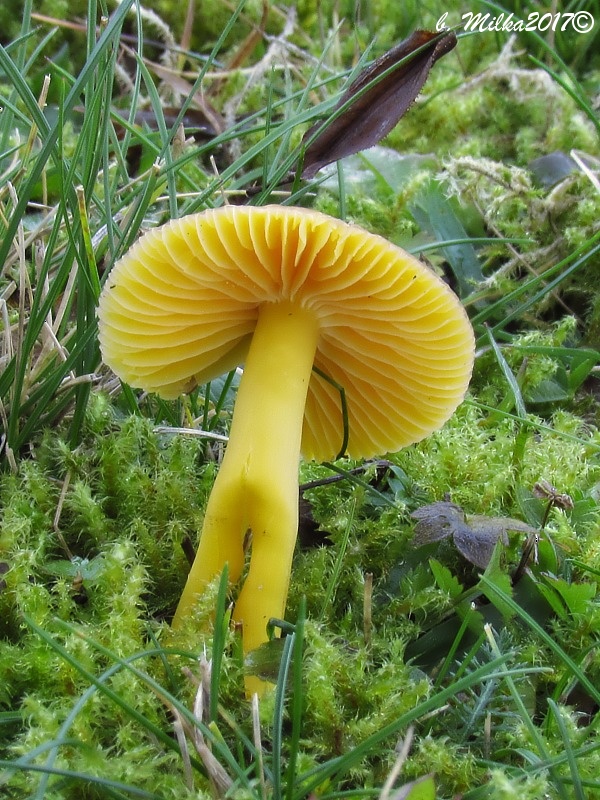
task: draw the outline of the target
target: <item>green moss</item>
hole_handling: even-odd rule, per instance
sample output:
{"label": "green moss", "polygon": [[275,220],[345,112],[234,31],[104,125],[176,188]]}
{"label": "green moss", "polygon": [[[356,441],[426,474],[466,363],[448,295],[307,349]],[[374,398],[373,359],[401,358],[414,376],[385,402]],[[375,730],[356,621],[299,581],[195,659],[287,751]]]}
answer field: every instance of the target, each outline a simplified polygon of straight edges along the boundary
{"label": "green moss", "polygon": [[[524,536],[515,533],[487,572],[598,685],[599,467],[598,403],[589,391],[583,420],[570,352],[583,334],[594,347],[600,330],[595,264],[560,289],[573,307],[567,317],[550,295],[506,326],[498,317],[503,356],[518,381],[527,416],[519,420],[512,392],[492,350],[481,339],[471,396],[441,431],[389,458],[391,466],[383,478],[371,467],[358,485],[349,479],[305,493],[329,543],[296,552],[286,618],[293,623],[304,598],[308,612],[301,679],[303,708],[296,772],[315,770],[330,758],[339,765],[384,729],[492,658],[482,625],[489,623],[510,668],[525,669],[514,677],[529,718],[524,721],[505,681],[496,676],[448,698],[432,713],[420,714],[402,776],[408,780],[434,771],[439,800],[461,794],[492,798],[559,796],[557,777],[570,787],[565,744],[571,744],[591,798],[598,790],[594,699],[577,690],[571,666],[525,625],[485,596],[476,570],[449,540],[416,549],[412,510],[447,496],[470,514],[512,516],[539,524],[547,507],[532,491],[542,478],[573,498],[574,509],[551,509],[538,548],[538,560],[513,587],[510,579],[523,553]],[[197,690],[198,656],[212,651],[217,582],[203,597],[190,624],[176,633],[167,626],[188,568],[181,543],[194,544],[217,467],[199,440],[155,434],[151,418],[180,418],[181,408],[140,401],[139,415],[122,417],[118,402],[92,391],[81,442],[74,450],[55,428],[32,441],[14,473],[0,476],[0,713],[0,751],[2,758],[35,757],[41,766],[57,747],[55,767],[82,773],[81,781],[50,777],[43,800],[105,798],[111,790],[84,777],[110,778],[162,797],[209,798],[211,785],[188,737],[195,786],[191,788],[175,745],[173,703],[192,709]],[[541,271],[589,240],[597,224],[597,195],[589,177],[575,173],[550,190],[537,186],[529,169],[531,160],[552,150],[598,152],[595,127],[572,99],[542,70],[533,70],[492,35],[462,37],[456,52],[437,62],[420,98],[386,141],[400,152],[434,155],[397,183],[381,174],[362,186],[348,183],[344,200],[347,218],[398,242],[424,236],[410,209],[424,184],[436,177],[467,232],[530,238],[513,257],[498,241],[477,252],[488,280],[476,310],[520,285],[523,275]],[[326,62],[334,70],[349,67],[377,32],[376,55],[418,26],[433,26],[437,11],[415,3],[324,3],[302,0],[293,43],[322,55],[322,41],[343,17]],[[254,735],[249,705],[242,695],[242,667],[238,636],[224,621],[219,701],[224,713],[213,724],[254,784],[231,792],[233,798],[256,798],[261,790],[249,743]],[[355,759],[340,777],[323,780],[316,794],[379,793],[396,758],[395,745],[407,734],[405,725]],[[197,7],[193,49],[207,53],[231,15],[231,8],[212,0]],[[276,76],[253,87],[237,110],[251,113],[289,90]],[[262,5],[248,2],[220,57],[224,62],[261,17]],[[206,188],[208,167],[190,158],[174,174],[178,192]],[[24,771],[0,775],[14,796],[35,796],[45,775]],[[176,41],[181,35],[186,7],[160,1],[147,5],[160,15]],[[271,764],[276,705],[272,696],[260,708],[265,762]],[[221,108],[245,86],[246,75],[233,75],[213,101]],[[331,188],[318,194],[315,207],[338,216],[340,199]],[[289,755],[292,707],[283,709],[282,775]],[[554,760],[554,775],[534,766],[540,742]],[[328,468],[303,463],[303,480],[330,475]],[[47,2],[37,10],[55,16],[67,13],[63,1]],[[564,397],[540,403],[545,388],[565,384]],[[3,11],[6,31],[21,14],[11,2]],[[77,138],[67,124],[64,157],[72,157]],[[283,17],[272,7],[267,31],[279,33]],[[427,252],[438,272],[446,273],[445,255]],[[265,133],[259,129],[244,139],[243,147],[257,143]],[[546,698],[560,698],[559,723]],[[592,74],[580,78],[592,93],[597,82]],[[85,14],[86,8],[71,4],[68,15]],[[72,57],[67,47],[58,63],[66,66]],[[192,397],[189,416],[203,414]]]}
{"label": "green moss", "polygon": [[[508,50],[501,54],[494,53],[492,38],[470,37],[461,39],[456,53],[447,57],[432,71],[427,84],[427,102],[417,102],[388,138],[389,144],[400,152],[435,153],[439,158],[472,156],[525,167],[533,158],[558,149],[568,152],[573,146],[587,152],[595,152],[597,147],[593,125],[582,113],[574,101],[541,70],[523,69],[520,60]],[[468,61],[471,55],[476,56],[470,64],[470,73],[462,85],[457,86],[456,72],[451,63],[457,56]]]}
{"label": "green moss", "polygon": [[[197,650],[201,644],[191,627],[176,635],[156,619],[173,606],[186,568],[178,547],[184,535],[195,536],[214,468],[203,463],[201,444],[184,438],[167,439],[154,435],[151,424],[138,416],[117,423],[102,400],[92,408],[85,441],[72,453],[50,432],[43,442],[38,462],[22,463],[20,475],[3,477],[2,557],[10,566],[0,598],[3,623],[0,666],[4,679],[1,700],[9,707],[19,707],[28,724],[10,742],[10,754],[22,754],[58,735],[61,725],[89,683],[80,669],[99,675],[118,658],[146,650],[148,632],[165,645]],[[427,557],[413,549],[410,509],[448,493],[471,513],[520,515],[515,486],[530,487],[542,476],[574,496],[576,504],[588,502],[600,480],[594,457],[596,440],[570,412],[557,411],[547,423],[556,430],[530,434],[518,465],[513,461],[518,424],[509,418],[487,424],[488,413],[467,402],[439,434],[392,457],[395,471],[379,489],[396,507],[386,506],[364,486],[342,483],[310,490],[314,514],[335,544],[297,553],[287,616],[293,621],[302,595],[307,595],[310,622],[307,626],[303,676],[305,706],[301,760],[307,766],[348,752],[426,698],[432,690],[431,677],[407,663],[407,647],[431,632],[444,616],[450,625],[455,610],[452,598],[433,581]],[[167,793],[183,787],[177,754],[156,750],[156,741],[131,718],[131,707],[161,728],[169,731],[168,708],[138,677],[121,668],[108,683],[121,700],[119,706],[97,691],[75,717],[70,732],[82,745],[61,749],[58,764],[90,773],[110,776]],[[479,743],[465,744],[444,719],[419,734],[406,768],[408,777],[435,771],[441,797],[489,781]],[[575,525],[568,514],[555,511],[547,525],[559,554],[597,564],[596,517],[587,510]],[[232,632],[226,637],[221,700],[242,726],[249,726],[249,716],[240,700],[241,675]],[[554,636],[574,655],[588,649],[598,612],[591,594],[577,624],[553,621]],[[394,740],[351,767],[347,786],[381,786],[392,766]],[[141,659],[140,665],[167,687],[174,678],[177,691],[191,704],[194,686],[180,679],[180,666],[193,666],[193,660],[167,656]],[[63,538],[84,574],[85,602],[75,600],[71,575],[55,564],[69,562],[55,531],[55,514],[66,473],[72,474],[57,525]],[[495,748],[532,746],[516,724],[496,731]],[[505,786],[540,787],[543,778],[518,778],[498,769],[493,790],[501,798]],[[80,667],[77,668],[22,624],[22,613],[44,628]],[[365,639],[365,573],[374,573],[370,639]],[[347,549],[327,607],[322,606],[343,540]],[[527,663],[543,658],[540,650],[523,641],[519,656]],[[564,673],[546,652],[542,662],[553,666],[548,685],[562,681]],[[199,615],[205,624],[214,606],[215,594],[208,593]],[[22,773],[12,783],[31,792],[37,778]],[[305,465],[306,479],[325,474],[323,467]],[[498,709],[513,706],[504,694],[493,699]],[[159,785],[146,764],[161,763]],[[110,658],[80,634],[110,648]],[[465,571],[454,554],[449,568]],[[64,631],[57,619],[76,626]],[[455,708],[459,722],[468,709]],[[210,648],[210,623],[203,641]]]}
{"label": "green moss", "polygon": [[532,800],[544,796],[548,796],[550,787],[546,778],[543,774],[532,777],[513,777],[501,770],[495,769],[490,771],[488,788],[490,792],[489,796],[493,800],[511,800],[516,797]]}
{"label": "green moss", "polygon": [[434,772],[441,783],[455,792],[463,792],[472,787],[477,772],[473,757],[451,742],[446,736],[425,736],[419,741],[415,755],[411,761],[411,767],[408,774],[416,777],[429,772]]}
{"label": "green moss", "polygon": [[[359,224],[367,230],[395,241],[408,240],[418,231],[415,224],[407,209],[404,197],[390,197],[389,191],[373,196],[357,194],[348,195],[346,203],[346,218],[348,222]],[[340,217],[340,204],[338,198],[328,193],[321,193],[318,198],[315,207],[324,213]]]}

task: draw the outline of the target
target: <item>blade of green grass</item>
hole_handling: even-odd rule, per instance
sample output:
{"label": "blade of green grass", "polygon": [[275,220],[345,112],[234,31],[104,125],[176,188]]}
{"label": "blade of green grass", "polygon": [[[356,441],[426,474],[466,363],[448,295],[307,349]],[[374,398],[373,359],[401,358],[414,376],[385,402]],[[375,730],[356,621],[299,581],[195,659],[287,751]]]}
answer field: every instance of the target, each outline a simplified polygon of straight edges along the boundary
{"label": "blade of green grass", "polygon": [[126,784],[106,778],[96,776],[90,773],[83,773],[55,767],[48,767],[44,765],[31,764],[15,766],[14,762],[0,760],[0,768],[10,769],[12,771],[16,769],[32,772],[38,772],[48,776],[61,776],[70,779],[70,782],[89,784],[105,789],[117,790],[125,793],[130,796],[143,798],[143,800],[164,800],[164,796]]}
{"label": "blade of green grass", "polygon": [[292,675],[290,692],[291,700],[290,714],[291,722],[291,733],[289,739],[288,754],[288,764],[286,774],[286,800],[293,800],[301,734],[301,729],[304,700],[302,683],[304,636],[304,629],[306,617],[306,600],[304,596],[300,602],[295,627],[292,657]]}
{"label": "blade of green grass", "polygon": [[555,435],[569,441],[582,443],[583,441],[593,452],[600,452],[600,445],[595,442],[592,437],[584,439],[580,436],[556,429],[551,426],[530,418],[524,420],[520,417],[514,414],[478,401],[467,398],[464,402],[490,414],[495,415],[507,419],[511,419],[516,422],[537,431]]}
{"label": "blade of green grass", "polygon": [[[48,124],[39,109],[36,98],[32,94],[17,67],[8,56],[5,49],[0,44],[0,67],[9,71],[14,87],[36,122],[42,131],[46,131],[41,148],[25,182],[21,189],[19,201],[12,214],[3,239],[0,243],[0,263],[4,263],[15,236],[19,222],[25,215],[28,203],[35,187],[49,158],[53,156],[56,163],[60,161],[60,154],[56,152],[56,144],[59,131],[58,121],[48,131]],[[122,24],[135,0],[123,0],[114,12],[85,64],[70,90],[64,102],[64,115],[69,117],[91,78],[107,47],[111,47],[119,36]]]}
{"label": "blade of green grass", "polygon": [[[371,753],[377,753],[383,745],[412,723],[440,708],[462,692],[484,681],[504,678],[505,674],[502,669],[512,654],[503,654],[471,672],[462,679],[454,681],[398,718],[367,738],[353,749],[344,755],[317,766],[297,778],[297,785],[303,789],[295,794],[295,800],[300,800],[327,780],[337,778],[346,773],[354,766]],[[509,673],[513,676],[534,674],[546,670],[536,667],[531,668],[512,668]]]}
{"label": "blade of green grass", "polygon": [[[0,47],[0,67],[10,76],[15,95],[20,98],[41,141],[39,150],[28,154],[15,188],[16,197],[0,246],[4,262],[27,211],[28,204],[46,170],[53,164],[61,185],[60,206],[45,244],[45,252],[27,318],[19,320],[24,332],[16,356],[5,372],[8,377],[1,387],[3,402],[11,398],[7,439],[8,446],[16,453],[25,441],[22,428],[35,429],[53,405],[53,393],[72,370],[76,376],[84,376],[92,372],[98,362],[98,353],[94,335],[98,280],[94,264],[87,259],[79,203],[73,184],[93,185],[101,162],[102,148],[96,147],[96,135],[105,133],[109,118],[103,107],[111,92],[120,28],[132,0],[125,0],[109,21],[97,43],[89,39],[91,49],[88,60],[60,104],[55,124],[50,126],[19,69],[19,55],[14,62],[4,48]],[[58,358],[43,390],[46,402],[43,406],[32,406],[31,398],[36,392],[35,385],[29,386],[32,359],[37,357],[39,338],[57,299],[67,286],[74,259],[79,265],[76,283],[66,300],[76,311],[76,343],[66,361]],[[87,100],[88,115],[84,116],[83,135],[78,138],[72,160],[63,159],[62,131],[82,93]],[[72,386],[72,396],[75,401],[75,413],[71,426],[71,440],[76,443],[87,404],[89,383]],[[66,247],[59,246],[64,225],[68,239]],[[28,403],[30,415],[23,426],[24,401]],[[65,325],[70,315],[65,313]]]}
{"label": "blade of green grass", "polygon": [[[503,314],[504,309],[513,307],[511,311],[503,315],[501,321],[490,325],[491,332],[495,335],[512,321],[520,317],[549,293],[591,260],[600,252],[600,231],[559,262],[538,275],[522,283],[495,303],[491,304],[473,317],[472,322],[475,327],[480,326],[487,321]],[[527,297],[518,306],[512,305],[523,296]]]}
{"label": "blade of green grass", "polygon": [[294,649],[295,633],[286,635],[276,685],[273,716],[272,749],[272,766],[273,776],[272,795],[275,800],[282,800],[283,796],[282,788],[283,768],[283,735],[285,698],[289,671],[293,659]]}
{"label": "blade of green grass", "polygon": [[486,586],[492,596],[496,596],[501,603],[507,606],[511,613],[520,618],[543,643],[555,654],[565,667],[589,694],[596,704],[600,705],[600,687],[596,686],[585,674],[578,665],[553,638],[548,632],[543,629],[531,615],[508,595],[502,591],[483,574],[480,578],[480,582]]}
{"label": "blade of green grass", "polygon": [[[537,748],[536,756],[549,762],[551,757],[543,737],[538,727],[531,718],[519,691],[507,668],[504,664],[501,670],[506,672],[505,681],[517,710],[518,715],[530,738]],[[570,800],[566,789],[554,768],[548,768],[559,796],[564,800]],[[486,625],[486,633],[493,654],[498,657],[501,653],[491,627]]]}
{"label": "blade of green grass", "polygon": [[209,718],[211,722],[217,719],[220,691],[221,671],[226,642],[226,637],[229,624],[229,617],[227,613],[228,583],[228,567],[226,563],[221,575],[215,607],[215,619],[213,631],[211,676],[210,681],[210,699]]}
{"label": "blade of green grass", "polygon": [[487,328],[488,338],[490,342],[497,361],[505,378],[511,393],[517,413],[517,417],[522,420],[527,418],[527,413],[519,385],[515,376],[509,366],[492,334],[491,330]]}
{"label": "blade of green grass", "polygon": [[[220,756],[243,786],[249,785],[247,775],[238,763],[222,738],[194,717],[191,711],[151,676],[133,666],[133,662],[143,657],[151,657],[158,654],[153,648],[124,659],[118,656],[112,651],[81,632],[77,627],[57,619],[56,626],[80,637],[114,663],[112,669],[126,669],[146,685],[160,698],[166,701],[174,708],[194,727],[198,727],[204,737],[212,743],[213,748]],[[82,664],[50,634],[27,617],[26,624],[63,659],[80,673],[93,687],[122,709],[125,714],[171,750],[179,753],[179,748],[174,738],[139,712],[106,684],[108,673],[98,678]],[[197,654],[183,653],[182,651],[166,649],[162,652],[168,652],[197,661]],[[74,715],[72,711],[69,726],[73,723]],[[197,769],[201,766],[196,761]],[[42,795],[36,800],[42,800]]]}
{"label": "blade of green grass", "polygon": [[574,800],[586,800],[586,795],[582,783],[580,774],[578,769],[576,757],[568,730],[559,708],[555,701],[548,697],[548,703],[550,711],[554,718],[560,733],[566,758],[571,776],[573,787],[573,794]]}

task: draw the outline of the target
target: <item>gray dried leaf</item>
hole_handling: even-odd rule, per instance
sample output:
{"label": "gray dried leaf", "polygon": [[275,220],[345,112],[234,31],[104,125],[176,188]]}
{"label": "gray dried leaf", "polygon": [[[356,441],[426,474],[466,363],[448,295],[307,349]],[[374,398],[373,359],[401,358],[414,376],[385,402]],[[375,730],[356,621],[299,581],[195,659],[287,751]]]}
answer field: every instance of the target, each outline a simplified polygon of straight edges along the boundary
{"label": "gray dried leaf", "polygon": [[467,529],[465,522],[465,515],[462,508],[450,502],[441,501],[423,506],[412,513],[411,517],[418,520],[414,530],[414,545],[418,547],[453,536],[462,528]]}
{"label": "gray dried leaf", "polygon": [[421,507],[410,515],[418,521],[415,526],[413,544],[418,547],[447,538],[451,538],[455,546],[464,558],[478,568],[485,569],[488,565],[497,542],[508,544],[508,531],[515,531],[527,534],[535,534],[536,530],[522,521],[506,517],[492,517],[484,515],[466,516],[462,508],[453,503],[442,501]]}

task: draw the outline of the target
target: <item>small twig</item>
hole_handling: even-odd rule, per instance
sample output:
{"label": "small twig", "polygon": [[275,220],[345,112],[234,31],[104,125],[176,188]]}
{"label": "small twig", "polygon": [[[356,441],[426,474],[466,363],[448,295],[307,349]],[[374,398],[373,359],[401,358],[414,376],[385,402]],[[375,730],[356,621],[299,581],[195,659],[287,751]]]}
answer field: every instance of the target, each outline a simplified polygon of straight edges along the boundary
{"label": "small twig", "polygon": [[[0,454],[1,456],[3,451],[7,461],[13,474],[17,474],[18,469],[13,450],[8,444],[6,435],[4,432],[0,437]],[[0,416],[6,429],[7,426],[6,417],[4,405],[0,399]]]}
{"label": "small twig", "polygon": [[207,658],[205,650],[199,659],[200,675],[200,681],[198,685],[194,703],[193,712],[195,717],[208,725],[210,721],[210,692],[211,680],[212,662]]}
{"label": "small twig", "polygon": [[53,521],[53,528],[55,535],[70,561],[73,561],[73,555],[68,546],[60,529],[59,524],[62,511],[71,479],[71,472],[68,471],[63,482]]}
{"label": "small twig", "polygon": [[[600,193],[600,181],[598,177],[586,162],[583,157],[586,154],[583,154],[579,151],[572,149],[569,154],[571,158],[575,161],[579,168],[586,176],[590,181],[598,193]],[[597,164],[597,170],[598,168],[598,159],[593,159]],[[586,156],[586,158],[592,160],[592,156]]]}
{"label": "small twig", "polygon": [[217,188],[222,199],[223,205],[229,205],[228,197],[224,190],[223,183],[215,160],[214,155],[211,154],[210,159],[210,163],[217,182]]}
{"label": "small twig", "polygon": [[487,759],[490,759],[491,747],[492,715],[488,710],[484,722],[484,757]]}
{"label": "small twig", "polygon": [[540,538],[544,532],[552,508],[557,507],[566,510],[571,510],[575,507],[571,496],[565,493],[561,493],[545,479],[540,479],[533,487],[533,495],[539,499],[547,499],[548,502],[545,507],[539,530],[535,534],[531,534],[526,541],[520,561],[512,576],[511,582],[513,586],[520,581],[528,565],[532,551],[534,554],[534,563],[538,563],[538,555],[537,548]]}
{"label": "small twig", "polygon": [[374,466],[378,469],[385,468],[392,466],[391,462],[384,460],[379,460],[375,461],[370,461],[358,467],[348,470],[343,474],[338,474],[307,482],[300,485],[300,492],[334,483],[347,479],[348,475],[357,475],[366,471],[369,467]]}
{"label": "small twig", "polygon": [[399,740],[396,746],[397,757],[391,771],[386,780],[382,789],[379,800],[390,800],[391,791],[394,783],[399,776],[409,754],[414,735],[414,726],[411,725],[408,729],[406,735],[403,740]]}
{"label": "small twig", "polygon": [[372,604],[373,582],[373,573],[367,572],[364,577],[363,613],[363,632],[366,649],[370,649],[372,640]]}
{"label": "small twig", "polygon": [[[8,307],[5,297],[0,297],[0,315],[2,318],[3,330],[3,334],[1,354],[3,363],[8,363],[13,356],[13,345],[11,331],[11,324],[8,311]],[[16,284],[13,284],[16,288]]]}
{"label": "small twig", "polygon": [[211,439],[225,443],[228,442],[228,436],[200,429],[192,428],[183,428],[167,426],[157,426],[152,430],[157,434],[165,434],[194,436],[198,437]]}
{"label": "small twig", "polygon": [[250,69],[248,78],[242,90],[228,101],[225,106],[224,115],[229,127],[233,124],[239,105],[252,87],[264,77],[271,69],[275,62],[282,60],[283,53],[287,47],[287,39],[293,34],[296,20],[296,9],[292,6],[287,11],[283,31],[277,37],[266,37],[263,31],[263,36],[268,39],[269,45],[263,57]]}

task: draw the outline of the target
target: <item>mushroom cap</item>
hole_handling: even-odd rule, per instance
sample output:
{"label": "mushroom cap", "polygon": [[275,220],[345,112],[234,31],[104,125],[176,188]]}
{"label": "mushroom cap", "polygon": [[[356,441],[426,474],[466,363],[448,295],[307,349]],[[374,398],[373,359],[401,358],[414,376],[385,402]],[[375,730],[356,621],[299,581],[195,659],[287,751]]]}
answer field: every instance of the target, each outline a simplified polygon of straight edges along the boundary
{"label": "mushroom cap", "polygon": [[323,460],[335,457],[344,435],[339,385],[345,389],[349,428],[347,454],[357,458],[393,452],[420,440],[443,425],[463,399],[470,379],[474,355],[474,339],[471,326],[459,299],[435,273],[411,255],[377,235],[312,210],[281,206],[247,207],[226,206],[187,216],[146,232],[112,270],[101,294],[98,311],[100,345],[105,363],[128,384],[172,399],[243,363],[261,304],[291,301],[311,310],[319,320],[320,334],[314,364],[332,383],[313,370],[308,390],[301,449],[305,457]]}

